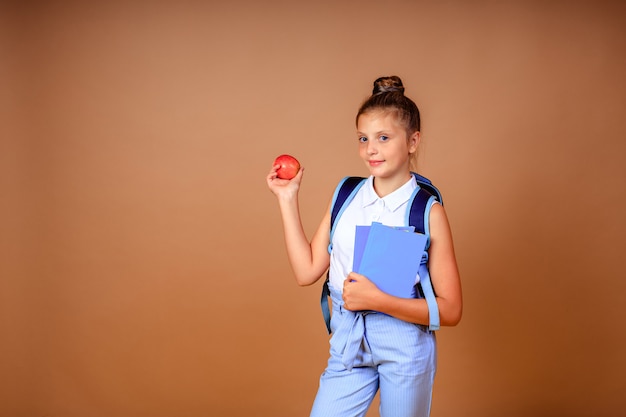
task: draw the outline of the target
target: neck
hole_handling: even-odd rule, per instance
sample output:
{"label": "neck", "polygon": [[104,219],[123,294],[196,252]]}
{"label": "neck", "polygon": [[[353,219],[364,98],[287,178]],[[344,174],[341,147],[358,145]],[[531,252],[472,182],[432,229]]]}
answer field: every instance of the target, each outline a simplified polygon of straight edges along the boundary
{"label": "neck", "polygon": [[374,189],[378,196],[382,198],[389,194],[393,192],[402,186],[410,179],[412,174],[409,172],[408,172],[392,177],[374,177]]}

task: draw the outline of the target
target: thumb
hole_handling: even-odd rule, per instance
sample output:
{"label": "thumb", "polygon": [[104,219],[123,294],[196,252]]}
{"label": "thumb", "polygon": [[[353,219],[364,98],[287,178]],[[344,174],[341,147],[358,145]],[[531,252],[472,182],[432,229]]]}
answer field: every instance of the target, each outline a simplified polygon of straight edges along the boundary
{"label": "thumb", "polygon": [[347,277],[347,280],[354,282],[360,281],[362,275],[353,271],[349,273]]}
{"label": "thumb", "polygon": [[295,177],[299,182],[300,180],[301,182],[304,171],[304,167],[300,167],[300,168]]}

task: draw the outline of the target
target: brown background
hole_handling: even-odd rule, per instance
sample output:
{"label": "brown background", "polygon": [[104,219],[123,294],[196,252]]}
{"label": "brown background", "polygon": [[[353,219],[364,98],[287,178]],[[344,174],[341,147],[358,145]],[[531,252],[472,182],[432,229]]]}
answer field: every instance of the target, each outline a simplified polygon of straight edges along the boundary
{"label": "brown background", "polygon": [[314,231],[337,181],[344,175],[367,174],[356,153],[353,116],[376,76],[399,74],[422,111],[423,131],[419,170],[441,187],[452,225],[464,287],[465,313],[460,326],[439,331],[439,366],[432,417],[613,416],[623,413],[626,360],[624,259],[626,194],[626,8],[623,2],[459,1],[231,1],[213,2],[41,2],[3,3],[0,21],[1,190],[0,275],[0,417],[304,416],[308,413],[327,354],[327,338],[318,307],[319,285],[299,289],[292,278],[284,251],[277,207],[263,180],[276,154],[293,153],[307,167],[300,201],[307,233]]}

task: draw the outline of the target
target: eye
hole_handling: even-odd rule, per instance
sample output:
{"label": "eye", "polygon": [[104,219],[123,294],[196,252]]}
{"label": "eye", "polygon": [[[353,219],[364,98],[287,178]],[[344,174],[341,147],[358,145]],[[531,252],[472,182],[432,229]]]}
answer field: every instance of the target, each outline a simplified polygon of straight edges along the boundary
{"label": "eye", "polygon": [[379,138],[379,140],[382,142],[386,142],[389,138],[388,136],[382,135]]}
{"label": "eye", "polygon": [[363,143],[367,142],[367,137],[364,136],[360,136],[358,139],[359,143]]}

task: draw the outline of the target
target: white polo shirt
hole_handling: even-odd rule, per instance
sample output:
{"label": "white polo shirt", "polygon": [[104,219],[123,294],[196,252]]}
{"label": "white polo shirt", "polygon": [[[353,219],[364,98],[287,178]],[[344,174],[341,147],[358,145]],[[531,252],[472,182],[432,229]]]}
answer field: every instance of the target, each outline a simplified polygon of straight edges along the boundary
{"label": "white polo shirt", "polygon": [[[341,292],[343,288],[343,283],[348,274],[352,271],[355,231],[357,225],[369,225],[373,222],[378,222],[391,226],[405,226],[405,221],[407,205],[413,192],[418,186],[413,176],[403,185],[398,189],[382,198],[377,195],[373,186],[373,176],[370,176],[359,190],[343,212],[336,225],[331,244],[332,248],[330,256],[330,286]],[[420,279],[418,275],[416,283]]]}

